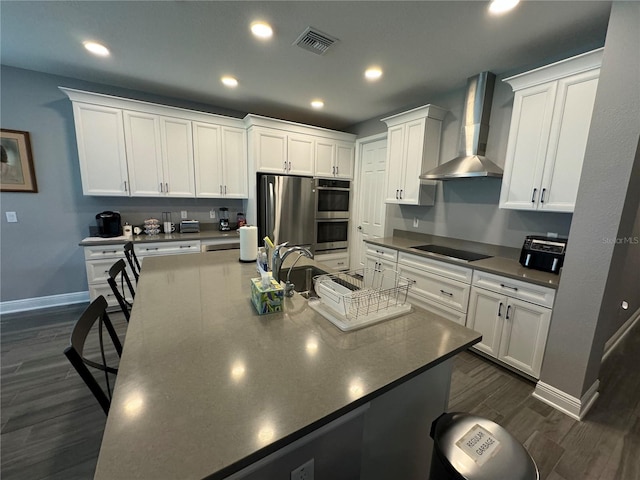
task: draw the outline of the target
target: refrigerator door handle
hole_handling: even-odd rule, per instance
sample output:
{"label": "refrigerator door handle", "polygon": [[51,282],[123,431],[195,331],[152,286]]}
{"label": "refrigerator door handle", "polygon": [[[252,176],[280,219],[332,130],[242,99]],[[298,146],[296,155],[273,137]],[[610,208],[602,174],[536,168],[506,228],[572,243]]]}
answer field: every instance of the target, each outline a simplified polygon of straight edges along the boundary
{"label": "refrigerator door handle", "polygon": [[[274,184],[271,180],[270,182],[265,176],[264,180],[267,184],[268,195],[267,198],[266,227],[266,235],[274,236],[274,224],[276,207],[275,204],[275,197]],[[277,241],[276,237],[271,239],[275,242]]]}

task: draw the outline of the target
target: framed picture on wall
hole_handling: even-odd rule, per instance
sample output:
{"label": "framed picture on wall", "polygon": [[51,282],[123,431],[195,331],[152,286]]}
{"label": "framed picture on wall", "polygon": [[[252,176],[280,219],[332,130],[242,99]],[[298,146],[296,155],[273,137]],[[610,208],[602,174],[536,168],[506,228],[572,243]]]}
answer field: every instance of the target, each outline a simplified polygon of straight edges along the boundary
{"label": "framed picture on wall", "polygon": [[5,192],[37,192],[37,186],[33,162],[29,133],[25,131],[20,131],[5,129],[0,129],[0,153],[1,157],[0,172],[0,191]]}

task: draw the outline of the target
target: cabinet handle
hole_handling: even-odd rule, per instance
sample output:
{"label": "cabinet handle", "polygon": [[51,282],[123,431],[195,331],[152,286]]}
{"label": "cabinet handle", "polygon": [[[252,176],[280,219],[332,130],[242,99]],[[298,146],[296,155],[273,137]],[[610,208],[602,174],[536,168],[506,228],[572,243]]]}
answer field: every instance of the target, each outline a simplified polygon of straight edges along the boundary
{"label": "cabinet handle", "polygon": [[220,185],[220,195],[222,195],[223,191],[223,187],[224,186]]}
{"label": "cabinet handle", "polygon": [[534,203],[535,203],[535,199],[537,191],[537,188],[534,188],[533,190],[531,202]]}
{"label": "cabinet handle", "polygon": [[182,245],[178,247],[181,249],[186,248],[191,248],[191,246],[186,246]]}
{"label": "cabinet handle", "polygon": [[166,186],[165,191],[165,193],[169,193],[169,190],[168,183],[165,183],[165,188]]}
{"label": "cabinet handle", "polygon": [[113,253],[113,254],[117,253],[117,250],[105,251],[103,249],[102,254]]}
{"label": "cabinet handle", "polygon": [[227,193],[227,187],[225,184],[224,189],[224,195],[228,194]]}
{"label": "cabinet handle", "polygon": [[339,173],[339,167],[337,166],[335,166],[335,174],[338,175]]}
{"label": "cabinet handle", "polygon": [[507,285],[500,283],[501,288],[505,288],[510,289],[517,292],[518,290],[518,288]]}
{"label": "cabinet handle", "polygon": [[159,183],[159,188],[161,193],[163,193],[163,184],[161,183]]}
{"label": "cabinet handle", "polygon": [[344,262],[337,262],[337,265],[344,265]]}
{"label": "cabinet handle", "polygon": [[403,195],[403,191],[404,190],[400,189],[400,199],[402,199]]}
{"label": "cabinet handle", "polygon": [[399,199],[399,191],[397,188],[396,193],[396,199]]}
{"label": "cabinet handle", "polygon": [[283,165],[283,169],[286,173],[287,169],[287,163],[288,162],[284,161]]}
{"label": "cabinet handle", "polygon": [[546,188],[543,188],[541,194],[540,203],[544,203],[544,198],[546,190]]}
{"label": "cabinet handle", "polygon": [[126,193],[128,190],[127,181],[124,181],[124,189]]}
{"label": "cabinet handle", "polygon": [[291,162],[288,162],[288,169],[290,172],[291,168]]}
{"label": "cabinet handle", "polygon": [[149,251],[154,250],[156,251],[160,248],[156,247],[154,248],[145,248],[146,251]]}
{"label": "cabinet handle", "polygon": [[509,317],[511,308],[511,305],[508,305],[507,308],[505,320],[506,318],[508,321]]}
{"label": "cabinet handle", "polygon": [[501,301],[499,304],[498,313],[498,317],[501,317],[502,316],[502,312],[503,304]]}
{"label": "cabinet handle", "polygon": [[450,297],[453,297],[453,293],[448,292],[441,289],[440,290],[441,293]]}

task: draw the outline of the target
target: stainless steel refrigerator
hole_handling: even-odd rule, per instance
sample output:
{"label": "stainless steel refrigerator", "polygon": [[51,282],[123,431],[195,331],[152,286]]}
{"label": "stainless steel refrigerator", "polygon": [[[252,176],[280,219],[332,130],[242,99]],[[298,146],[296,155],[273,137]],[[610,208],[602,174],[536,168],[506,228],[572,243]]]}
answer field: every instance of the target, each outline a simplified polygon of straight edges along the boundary
{"label": "stainless steel refrigerator", "polygon": [[276,245],[287,241],[291,245],[301,245],[310,247],[314,242],[315,216],[315,203],[313,179],[309,177],[303,177],[263,174],[259,174],[257,183],[258,193],[258,227],[260,240],[268,235]]}

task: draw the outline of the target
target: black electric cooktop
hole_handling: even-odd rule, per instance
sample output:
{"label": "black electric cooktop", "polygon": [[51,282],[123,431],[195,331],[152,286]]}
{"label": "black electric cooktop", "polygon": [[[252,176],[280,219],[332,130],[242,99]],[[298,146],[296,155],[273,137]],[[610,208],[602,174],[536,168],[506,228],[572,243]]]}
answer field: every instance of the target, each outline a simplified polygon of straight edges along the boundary
{"label": "black electric cooktop", "polygon": [[491,258],[491,256],[468,251],[455,249],[443,246],[428,244],[426,245],[414,246],[413,248],[424,251],[468,262],[487,258]]}

